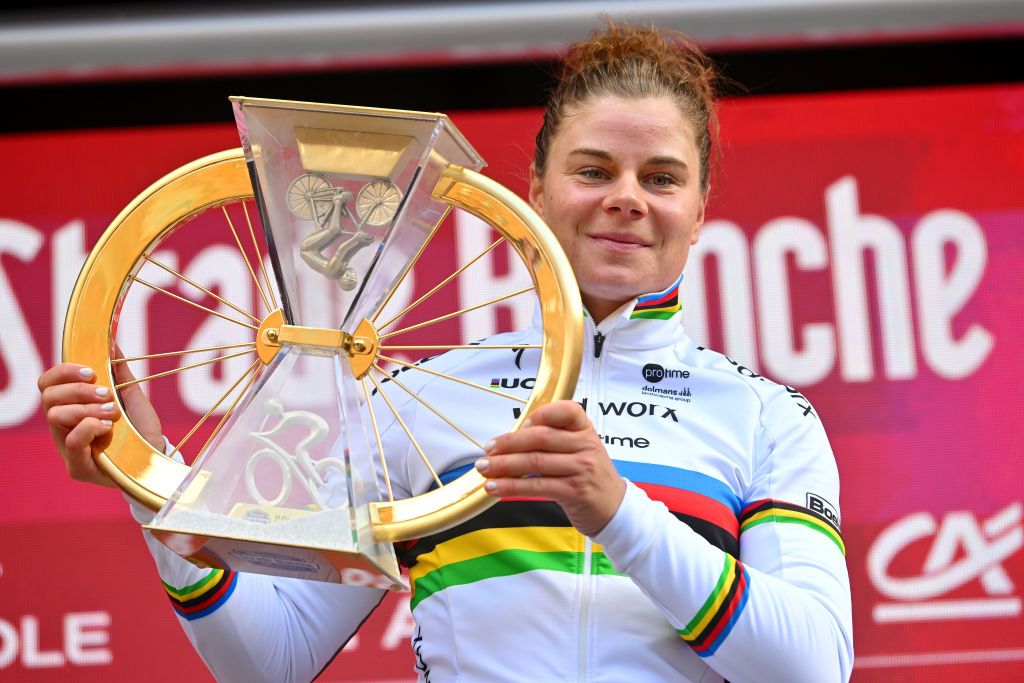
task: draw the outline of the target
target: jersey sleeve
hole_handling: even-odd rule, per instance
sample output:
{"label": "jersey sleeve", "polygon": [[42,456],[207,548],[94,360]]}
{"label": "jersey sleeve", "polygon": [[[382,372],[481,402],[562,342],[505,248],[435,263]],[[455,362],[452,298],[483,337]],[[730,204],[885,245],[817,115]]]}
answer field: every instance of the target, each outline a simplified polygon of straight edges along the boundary
{"label": "jersey sleeve", "polygon": [[[153,557],[172,608],[187,637],[216,679],[223,682],[270,683],[313,680],[330,662],[383,598],[386,591],[375,589],[214,569],[201,569],[184,560],[158,541],[147,531],[143,531],[148,549]],[[132,501],[132,513],[138,523],[148,523],[153,513]]]}
{"label": "jersey sleeve", "polygon": [[740,554],[738,559],[714,547],[632,483],[613,520],[595,538],[618,571],[627,574],[664,614],[681,639],[722,676],[733,683],[818,683],[848,680],[852,671],[853,655],[850,593],[844,548],[838,525],[838,472],[825,432],[809,403],[796,392],[780,389],[763,401],[754,460],[740,518]]}

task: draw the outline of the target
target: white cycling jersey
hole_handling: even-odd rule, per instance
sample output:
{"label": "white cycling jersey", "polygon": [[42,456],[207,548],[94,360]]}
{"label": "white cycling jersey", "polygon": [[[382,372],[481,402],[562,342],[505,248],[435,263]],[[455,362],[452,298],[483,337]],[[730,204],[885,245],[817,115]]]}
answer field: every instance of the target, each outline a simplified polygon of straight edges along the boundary
{"label": "white cycling jersey", "polygon": [[[678,282],[668,290],[639,298],[596,326],[587,318],[587,340],[575,399],[583,404],[628,490],[610,524],[592,539],[577,533],[555,502],[507,499],[456,528],[398,546],[399,558],[409,569],[416,631],[412,642],[419,680],[435,682],[555,681],[846,682],[853,662],[850,590],[839,523],[837,468],[820,420],[804,396],[686,338],[680,323]],[[147,535],[147,540],[185,632],[218,679],[228,681],[309,681],[323,669],[383,597],[380,590],[195,568]],[[410,369],[399,380],[444,413],[461,416],[460,424],[481,443],[509,429],[521,404]],[[510,350],[456,350],[424,362],[432,369],[526,397],[541,351],[521,348]],[[445,479],[470,468],[480,450],[415,401],[383,386]],[[387,427],[381,435],[390,458],[392,483],[401,494],[422,493],[434,483],[400,429]],[[540,332],[534,327],[488,339],[487,344],[529,345],[539,343]]]}

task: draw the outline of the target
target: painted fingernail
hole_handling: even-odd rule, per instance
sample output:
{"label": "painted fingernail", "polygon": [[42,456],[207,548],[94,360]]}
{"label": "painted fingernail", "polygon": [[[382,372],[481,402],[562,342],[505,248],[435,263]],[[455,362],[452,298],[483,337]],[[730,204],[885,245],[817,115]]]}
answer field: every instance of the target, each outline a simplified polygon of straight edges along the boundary
{"label": "painted fingernail", "polygon": [[485,483],[485,489],[492,492],[496,490],[497,488],[497,483],[493,481],[489,481]]}
{"label": "painted fingernail", "polygon": [[109,389],[106,387],[96,387],[95,392],[96,396],[101,397],[106,397],[109,393]]}
{"label": "painted fingernail", "polygon": [[495,447],[496,443],[494,439],[488,441],[484,446],[484,453],[492,452]]}
{"label": "painted fingernail", "polygon": [[477,470],[483,472],[488,469],[490,464],[488,459],[484,458],[476,460],[475,466]]}
{"label": "painted fingernail", "polygon": [[101,409],[105,411],[109,411],[113,410],[114,406],[114,402],[108,402],[101,405]]}
{"label": "painted fingernail", "polygon": [[112,425],[112,421],[107,419],[102,419],[101,422],[103,425],[108,427]]}
{"label": "painted fingernail", "polygon": [[79,374],[84,378],[89,379],[93,377],[95,373],[91,368],[85,367],[79,368]]}

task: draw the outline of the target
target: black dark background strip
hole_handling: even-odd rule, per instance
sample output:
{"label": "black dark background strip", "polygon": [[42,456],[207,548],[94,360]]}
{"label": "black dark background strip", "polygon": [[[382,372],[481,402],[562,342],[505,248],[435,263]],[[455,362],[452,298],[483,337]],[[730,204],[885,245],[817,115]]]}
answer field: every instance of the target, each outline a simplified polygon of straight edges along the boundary
{"label": "black dark background strip", "polygon": [[[552,84],[556,66],[552,61],[519,62],[292,73],[272,73],[0,86],[3,114],[0,118],[0,133],[173,124],[233,122],[227,97],[237,95],[447,112],[466,110],[541,106]],[[987,39],[797,48],[711,53],[731,83],[724,95],[738,97],[797,93],[1024,82],[1024,38],[995,38]]]}

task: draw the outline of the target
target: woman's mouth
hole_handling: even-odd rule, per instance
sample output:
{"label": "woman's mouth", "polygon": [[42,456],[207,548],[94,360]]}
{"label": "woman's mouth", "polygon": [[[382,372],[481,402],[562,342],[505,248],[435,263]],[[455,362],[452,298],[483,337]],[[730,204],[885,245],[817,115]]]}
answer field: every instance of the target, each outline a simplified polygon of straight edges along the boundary
{"label": "woman's mouth", "polygon": [[608,249],[618,251],[633,251],[647,247],[647,243],[639,237],[633,235],[619,234],[599,233],[588,236],[601,246]]}

